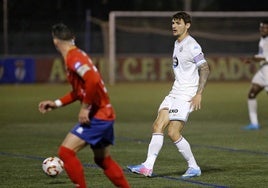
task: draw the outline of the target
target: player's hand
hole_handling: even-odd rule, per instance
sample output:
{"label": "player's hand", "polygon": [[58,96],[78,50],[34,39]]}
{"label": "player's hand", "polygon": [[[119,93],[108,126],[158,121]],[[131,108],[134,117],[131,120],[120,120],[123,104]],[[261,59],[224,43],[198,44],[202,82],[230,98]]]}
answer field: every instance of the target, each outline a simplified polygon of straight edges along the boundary
{"label": "player's hand", "polygon": [[80,110],[78,117],[78,121],[82,124],[89,124],[90,123],[89,116],[89,109],[85,108],[82,107]]}
{"label": "player's hand", "polygon": [[201,109],[201,103],[202,95],[201,94],[197,94],[191,99],[190,103],[191,103],[190,107],[194,112],[194,110],[198,110]]}
{"label": "player's hand", "polygon": [[242,60],[243,62],[244,63],[249,64],[253,61],[252,58],[246,58]]}
{"label": "player's hand", "polygon": [[57,107],[54,101],[47,100],[45,101],[41,101],[38,106],[39,111],[44,114],[45,113],[52,110],[53,109]]}

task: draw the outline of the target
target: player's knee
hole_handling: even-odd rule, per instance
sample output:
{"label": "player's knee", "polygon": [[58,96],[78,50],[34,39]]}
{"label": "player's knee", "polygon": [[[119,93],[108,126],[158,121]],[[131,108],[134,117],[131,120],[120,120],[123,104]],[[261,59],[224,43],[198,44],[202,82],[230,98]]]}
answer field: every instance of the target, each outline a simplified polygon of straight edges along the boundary
{"label": "player's knee", "polygon": [[264,89],[264,87],[257,84],[253,84],[249,91],[248,95],[248,99],[255,99],[260,92]]}
{"label": "player's knee", "polygon": [[256,93],[251,91],[248,93],[248,99],[255,99],[256,97]]}
{"label": "player's knee", "polygon": [[64,162],[65,160],[65,159],[69,158],[75,155],[75,152],[72,150],[63,146],[60,146],[58,150],[58,155]]}
{"label": "player's knee", "polygon": [[94,157],[94,160],[97,165],[101,168],[104,169],[105,168],[104,163],[104,158],[100,158]]}
{"label": "player's knee", "polygon": [[164,123],[156,122],[153,124],[153,132],[156,133],[163,133],[164,132],[165,126],[162,124]]}
{"label": "player's knee", "polygon": [[177,131],[168,130],[168,135],[172,141],[177,141],[179,137],[180,139],[181,135],[178,131]]}

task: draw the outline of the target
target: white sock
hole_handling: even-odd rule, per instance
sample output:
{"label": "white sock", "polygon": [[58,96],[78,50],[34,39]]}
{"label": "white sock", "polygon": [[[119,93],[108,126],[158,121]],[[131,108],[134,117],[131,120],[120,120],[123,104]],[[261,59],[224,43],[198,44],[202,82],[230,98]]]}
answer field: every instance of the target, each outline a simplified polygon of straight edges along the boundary
{"label": "white sock", "polygon": [[257,109],[257,103],[256,99],[248,99],[248,109],[250,121],[250,123],[254,125],[258,125]]}
{"label": "white sock", "polygon": [[145,162],[143,163],[142,163],[146,168],[153,169],[154,164],[159,153],[163,145],[164,139],[164,138],[163,134],[159,133],[155,133],[154,135],[153,133],[148,149],[147,158]]}
{"label": "white sock", "polygon": [[191,150],[190,144],[188,142],[185,138],[181,137],[180,139],[175,142],[174,143],[178,149],[179,151],[185,159],[187,161],[188,165],[188,167],[193,167],[191,168],[199,169],[199,166],[198,166]]}

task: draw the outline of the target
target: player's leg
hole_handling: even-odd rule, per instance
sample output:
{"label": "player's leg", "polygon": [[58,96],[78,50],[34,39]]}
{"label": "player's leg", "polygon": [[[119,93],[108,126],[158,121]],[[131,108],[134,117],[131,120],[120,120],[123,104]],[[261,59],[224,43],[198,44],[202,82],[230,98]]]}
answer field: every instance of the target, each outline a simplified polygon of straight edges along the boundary
{"label": "player's leg", "polygon": [[64,168],[72,182],[76,185],[77,188],[86,188],[86,183],[84,174],[83,167],[79,159],[77,158],[76,153],[80,150],[86,146],[86,142],[77,136],[71,133],[69,133],[64,140],[59,149],[58,153],[59,157],[63,160],[64,164]]}
{"label": "player's leg", "polygon": [[117,187],[125,188],[129,188],[130,187],[120,166],[114,161],[110,155],[110,151],[109,147],[114,143],[114,128],[113,130],[114,121],[109,121],[92,118],[90,127],[88,128],[87,139],[86,139],[88,144],[89,143],[94,153],[94,160],[97,165],[103,169],[104,173],[111,181]]}
{"label": "player's leg", "polygon": [[245,130],[258,130],[260,126],[258,121],[257,108],[257,102],[256,98],[259,93],[263,90],[266,85],[267,87],[268,81],[268,66],[266,65],[264,66],[262,66],[257,73],[253,76],[251,87],[248,93],[248,102],[247,100],[248,106],[248,110],[250,122],[250,124],[242,128]]}
{"label": "player's leg", "polygon": [[97,148],[92,148],[94,153],[94,160],[97,165],[103,169],[104,173],[116,187],[124,188],[128,188],[130,187],[121,167],[113,160],[110,154],[109,147],[110,146],[105,146],[107,147],[96,149]]}
{"label": "player's leg", "polygon": [[190,145],[186,139],[181,135],[184,126],[184,122],[182,121],[171,121],[168,128],[168,134],[170,138],[173,142],[188,164],[188,170],[181,176],[184,178],[188,178],[192,177],[199,176],[201,175],[201,171],[199,166],[197,164],[194,156],[191,149]]}
{"label": "player's leg", "polygon": [[150,143],[148,147],[147,156],[146,161],[139,165],[132,165],[127,167],[130,171],[135,173],[142,174],[149,177],[152,176],[152,175],[154,164],[161,149],[163,145],[164,140],[164,136],[163,134],[165,129],[169,122],[169,118],[168,116],[169,114],[167,109],[164,109],[160,110],[156,119],[153,125],[153,132],[152,137]]}
{"label": "player's leg", "polygon": [[246,130],[255,130],[259,129],[258,115],[257,112],[257,103],[256,96],[265,88],[256,83],[252,83],[251,87],[248,94],[248,102],[247,100],[248,106],[248,110],[250,122],[251,123],[243,128]]}
{"label": "player's leg", "polygon": [[163,145],[164,139],[164,131],[168,124],[169,124],[169,120],[168,115],[169,114],[167,109],[163,109],[161,110],[160,110],[156,119],[153,124],[153,132],[151,140],[148,147],[147,158],[144,163],[141,163],[145,166],[150,169],[153,169],[156,159]]}

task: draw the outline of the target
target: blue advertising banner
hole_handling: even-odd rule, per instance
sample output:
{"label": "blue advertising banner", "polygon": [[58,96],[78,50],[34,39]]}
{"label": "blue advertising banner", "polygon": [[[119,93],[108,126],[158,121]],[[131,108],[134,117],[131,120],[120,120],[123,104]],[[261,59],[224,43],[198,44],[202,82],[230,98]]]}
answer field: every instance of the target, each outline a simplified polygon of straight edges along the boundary
{"label": "blue advertising banner", "polygon": [[35,82],[35,64],[34,59],[30,58],[7,58],[5,59],[1,59],[0,62],[0,83],[31,83]]}

